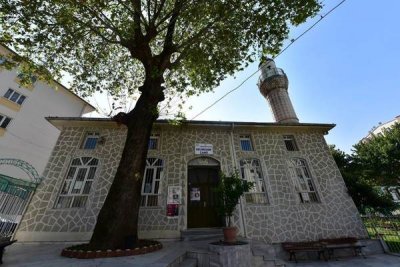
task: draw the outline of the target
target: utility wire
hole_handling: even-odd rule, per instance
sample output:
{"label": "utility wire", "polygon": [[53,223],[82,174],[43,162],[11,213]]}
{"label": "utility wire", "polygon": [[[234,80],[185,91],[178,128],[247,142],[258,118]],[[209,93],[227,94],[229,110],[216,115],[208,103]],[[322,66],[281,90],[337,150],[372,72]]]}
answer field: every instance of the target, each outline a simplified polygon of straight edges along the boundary
{"label": "utility wire", "polygon": [[[346,1],[347,0],[343,0],[340,2],[326,13],[325,15],[320,15],[320,18],[296,38],[291,40],[291,43],[290,43],[275,56],[272,58],[275,59],[279,56],[284,52],[299,39],[312,29],[321,21]],[[254,72],[245,79],[237,86],[226,93],[196,115],[190,119],[193,120],[204,113],[208,110],[214,106],[227,96],[233,92],[237,90],[245,83],[256,74],[257,74],[261,68],[265,66],[265,62],[258,67],[257,71]]]}

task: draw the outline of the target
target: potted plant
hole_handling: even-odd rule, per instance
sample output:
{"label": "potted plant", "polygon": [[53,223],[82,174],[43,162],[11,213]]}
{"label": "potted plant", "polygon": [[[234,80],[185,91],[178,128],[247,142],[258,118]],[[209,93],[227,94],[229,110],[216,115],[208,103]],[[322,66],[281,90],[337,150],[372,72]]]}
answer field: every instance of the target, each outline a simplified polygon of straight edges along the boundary
{"label": "potted plant", "polygon": [[216,193],[218,202],[218,209],[221,215],[225,216],[225,225],[227,221],[227,227],[223,227],[224,238],[224,242],[231,243],[236,242],[237,229],[234,225],[233,227],[232,224],[231,218],[240,198],[244,193],[249,191],[254,185],[252,182],[249,182],[240,178],[237,170],[228,176],[223,173],[220,173],[220,179],[218,185],[216,189]]}

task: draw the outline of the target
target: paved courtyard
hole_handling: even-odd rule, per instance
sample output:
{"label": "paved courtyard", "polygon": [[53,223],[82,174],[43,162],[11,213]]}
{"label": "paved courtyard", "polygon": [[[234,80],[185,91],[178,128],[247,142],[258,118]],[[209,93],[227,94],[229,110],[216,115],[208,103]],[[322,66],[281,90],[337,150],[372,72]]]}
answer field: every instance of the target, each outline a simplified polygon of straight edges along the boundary
{"label": "paved courtyard", "polygon": [[[142,267],[146,266],[157,267],[165,267],[180,255],[186,251],[204,247],[205,242],[182,242],[176,241],[174,242],[163,242],[164,248],[158,251],[144,255],[114,258],[96,259],[73,259],[61,257],[60,253],[63,248],[69,245],[57,243],[57,244],[50,243],[46,244],[30,244],[16,243],[6,249],[3,259],[4,263],[2,266],[6,267],[10,266],[49,267],[64,267],[71,266],[84,267],[101,266],[117,266],[122,267],[129,266]],[[384,254],[379,254],[375,255],[369,255],[365,260],[361,257],[353,257],[340,259],[337,261],[331,261],[327,262],[321,261],[317,261],[299,262],[298,264],[290,263],[286,263],[286,267],[315,267],[319,266],[336,267],[352,266],[361,267],[400,267],[400,257]]]}

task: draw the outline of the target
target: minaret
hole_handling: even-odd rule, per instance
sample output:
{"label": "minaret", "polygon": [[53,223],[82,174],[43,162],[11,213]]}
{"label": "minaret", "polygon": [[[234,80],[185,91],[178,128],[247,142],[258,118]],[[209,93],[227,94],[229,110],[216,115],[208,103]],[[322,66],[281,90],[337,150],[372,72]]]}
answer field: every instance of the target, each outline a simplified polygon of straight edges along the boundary
{"label": "minaret", "polygon": [[258,86],[261,93],[267,100],[273,113],[276,122],[281,123],[299,123],[299,121],[293,107],[288,94],[288,79],[286,75],[282,69],[276,67],[275,62],[271,59],[267,58],[265,62],[260,63],[261,69],[261,74],[259,80]]}

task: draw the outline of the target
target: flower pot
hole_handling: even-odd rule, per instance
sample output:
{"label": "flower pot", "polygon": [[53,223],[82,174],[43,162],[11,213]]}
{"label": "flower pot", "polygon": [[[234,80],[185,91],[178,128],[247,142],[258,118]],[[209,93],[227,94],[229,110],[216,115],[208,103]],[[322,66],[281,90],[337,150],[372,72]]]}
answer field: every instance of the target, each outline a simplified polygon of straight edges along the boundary
{"label": "flower pot", "polygon": [[236,242],[237,230],[237,228],[235,227],[225,227],[223,228],[224,242],[231,243],[232,243]]}

